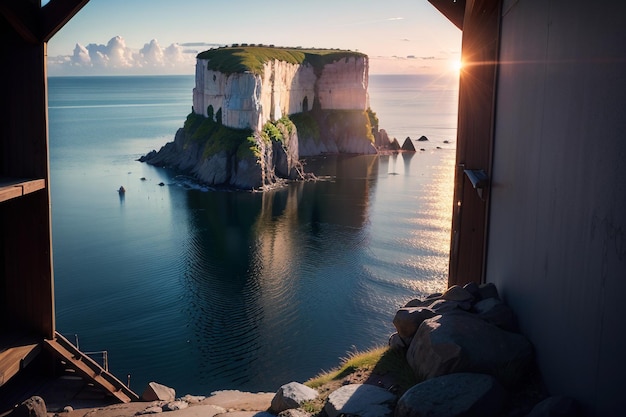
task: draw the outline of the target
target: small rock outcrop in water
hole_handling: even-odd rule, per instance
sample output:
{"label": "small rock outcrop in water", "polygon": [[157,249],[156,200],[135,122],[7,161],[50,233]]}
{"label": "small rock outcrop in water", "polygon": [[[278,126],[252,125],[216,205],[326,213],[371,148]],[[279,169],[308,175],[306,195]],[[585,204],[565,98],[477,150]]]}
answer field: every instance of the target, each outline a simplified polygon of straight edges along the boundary
{"label": "small rock outcrop in water", "polygon": [[409,137],[407,137],[401,148],[403,151],[410,152],[414,152],[416,151],[414,145],[412,141]]}
{"label": "small rock outcrop in water", "polygon": [[376,154],[375,135],[378,131],[378,120],[368,106],[368,57],[358,52],[333,50],[311,50],[247,46],[214,49],[200,53],[197,57],[192,113],[188,117],[184,127],[178,130],[173,142],[168,143],[157,152],[153,150],[139,160],[157,166],[166,166],[190,175],[207,184],[245,189],[268,187],[284,179],[302,178],[303,174],[299,162],[300,157],[329,153]]}

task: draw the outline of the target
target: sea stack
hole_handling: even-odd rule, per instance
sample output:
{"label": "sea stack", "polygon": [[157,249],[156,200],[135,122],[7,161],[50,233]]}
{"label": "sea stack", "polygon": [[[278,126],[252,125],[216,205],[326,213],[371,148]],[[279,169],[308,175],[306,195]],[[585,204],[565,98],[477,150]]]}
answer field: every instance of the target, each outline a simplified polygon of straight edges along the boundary
{"label": "sea stack", "polygon": [[203,183],[245,189],[268,188],[284,179],[294,179],[300,177],[299,161],[301,157],[330,153],[375,154],[374,135],[378,133],[378,123],[375,113],[370,110],[368,96],[368,56],[358,52],[321,49],[282,48],[242,44],[208,50],[197,55],[192,111],[183,126],[178,130],[173,141],[139,160],[158,166],[167,166],[194,176]]}

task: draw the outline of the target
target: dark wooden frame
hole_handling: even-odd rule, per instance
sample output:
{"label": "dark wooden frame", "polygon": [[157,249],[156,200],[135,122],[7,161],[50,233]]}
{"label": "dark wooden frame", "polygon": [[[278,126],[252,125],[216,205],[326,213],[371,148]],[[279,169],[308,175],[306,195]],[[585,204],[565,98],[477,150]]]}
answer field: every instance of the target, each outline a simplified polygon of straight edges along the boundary
{"label": "dark wooden frame", "polygon": [[[492,154],[495,114],[495,92],[498,63],[501,0],[467,0],[461,26],[463,31],[462,50],[463,67],[460,75],[456,163],[449,273],[448,285],[463,285],[469,282],[484,283],[486,251],[487,222],[489,203],[489,180],[491,176]],[[466,173],[465,170],[483,170],[487,177],[486,185],[482,188],[476,188]],[[433,3],[447,3],[440,1],[432,0]],[[448,1],[447,7],[453,7]],[[457,12],[448,12],[455,16]],[[440,9],[446,5],[440,5]]]}
{"label": "dark wooden frame", "polygon": [[[3,40],[0,44],[0,55],[4,57],[3,73],[0,98],[0,341],[0,386],[21,368],[26,358],[30,358],[41,340],[55,338],[54,292],[52,259],[49,172],[46,49],[48,40],[86,4],[89,0],[52,0],[42,8],[40,0],[3,0],[0,4],[0,31]],[[19,362],[16,367],[12,358]]]}

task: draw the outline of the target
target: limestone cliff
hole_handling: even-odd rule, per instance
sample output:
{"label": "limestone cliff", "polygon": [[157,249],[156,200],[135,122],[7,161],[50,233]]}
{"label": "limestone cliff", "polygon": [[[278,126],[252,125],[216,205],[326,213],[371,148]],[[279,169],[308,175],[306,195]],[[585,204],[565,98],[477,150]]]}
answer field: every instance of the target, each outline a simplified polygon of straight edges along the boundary
{"label": "limestone cliff", "polygon": [[320,110],[366,110],[369,106],[367,93],[368,83],[368,60],[366,55],[350,53],[346,55],[338,55],[336,60],[317,66],[306,60],[306,54],[302,63],[295,63],[272,59],[263,63],[259,72],[248,71],[227,74],[220,69],[213,69],[211,55],[206,59],[200,53],[196,66],[196,85],[193,91],[193,106],[194,112],[208,117],[221,109],[222,124],[234,128],[260,130],[269,120],[278,120],[284,115],[305,112],[313,108],[314,103],[319,103]]}
{"label": "limestone cliff", "polygon": [[272,184],[277,177],[292,178],[298,175],[297,168],[299,157],[330,153],[376,154],[373,140],[368,95],[368,59],[366,55],[352,51],[294,49],[253,46],[233,47],[208,50],[199,54],[197,58],[192,114],[188,118],[184,129],[179,130],[174,141],[163,147],[161,151],[148,154],[142,160],[155,165],[167,165],[194,175],[203,182],[240,188],[256,188]]}

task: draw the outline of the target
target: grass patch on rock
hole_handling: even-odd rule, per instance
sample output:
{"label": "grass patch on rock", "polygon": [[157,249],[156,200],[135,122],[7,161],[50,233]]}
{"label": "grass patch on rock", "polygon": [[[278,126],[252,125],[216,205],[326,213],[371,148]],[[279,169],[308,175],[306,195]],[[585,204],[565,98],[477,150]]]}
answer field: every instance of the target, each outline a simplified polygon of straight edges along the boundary
{"label": "grass patch on rock", "polygon": [[315,400],[305,403],[302,408],[311,413],[319,413],[322,409],[327,398],[331,393],[343,385],[352,384],[372,384],[390,390],[399,396],[414,385],[420,382],[414,375],[403,354],[386,346],[381,346],[362,352],[355,352],[342,359],[341,364],[332,370],[323,372],[305,382],[304,384],[319,391],[320,396]]}
{"label": "grass patch on rock", "polygon": [[308,63],[316,69],[321,69],[326,64],[352,57],[366,57],[363,53],[351,51],[334,49],[309,49],[240,44],[231,46],[212,49],[197,54],[198,59],[208,60],[208,69],[227,74],[250,72],[261,75],[265,63],[276,60],[294,64]]}

